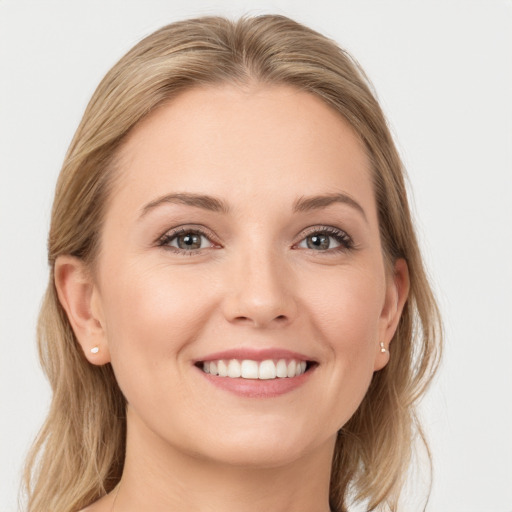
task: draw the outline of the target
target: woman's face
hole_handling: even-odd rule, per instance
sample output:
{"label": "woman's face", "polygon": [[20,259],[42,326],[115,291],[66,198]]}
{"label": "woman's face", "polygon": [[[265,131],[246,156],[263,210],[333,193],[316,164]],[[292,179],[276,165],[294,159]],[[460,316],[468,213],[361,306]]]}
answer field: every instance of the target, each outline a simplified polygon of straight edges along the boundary
{"label": "woman's face", "polygon": [[396,276],[386,275],[368,159],[361,144],[347,123],[315,96],[284,86],[239,88],[228,85],[189,90],[151,114],[133,130],[119,155],[117,174],[104,225],[91,305],[104,334],[99,356],[88,354],[89,359],[108,355],[128,404],[129,432],[142,443],[202,458],[236,464],[282,465],[325,447],[330,454],[338,429],[351,417],[365,395],[374,371],[386,365],[388,353],[381,353],[379,342],[389,343],[396,325],[400,299]]}

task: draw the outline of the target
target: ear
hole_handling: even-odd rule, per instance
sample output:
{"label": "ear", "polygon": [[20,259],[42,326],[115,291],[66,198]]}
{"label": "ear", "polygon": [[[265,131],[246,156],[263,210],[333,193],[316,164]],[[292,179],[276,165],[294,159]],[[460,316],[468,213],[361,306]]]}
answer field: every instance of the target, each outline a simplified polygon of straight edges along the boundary
{"label": "ear", "polygon": [[[380,370],[388,363],[390,355],[390,343],[395,333],[405,304],[408,297],[410,285],[409,273],[407,264],[404,259],[398,259],[394,264],[392,274],[387,278],[386,295],[385,300],[380,319],[379,338],[376,342],[376,347],[377,355],[375,360],[374,371]],[[382,343],[386,351],[382,350]]]}
{"label": "ear", "polygon": [[81,259],[68,255],[58,256],[55,264],[54,279],[60,303],[66,312],[70,324],[86,358],[93,364],[102,365],[110,362],[110,357],[101,307],[99,292],[86,265]]}

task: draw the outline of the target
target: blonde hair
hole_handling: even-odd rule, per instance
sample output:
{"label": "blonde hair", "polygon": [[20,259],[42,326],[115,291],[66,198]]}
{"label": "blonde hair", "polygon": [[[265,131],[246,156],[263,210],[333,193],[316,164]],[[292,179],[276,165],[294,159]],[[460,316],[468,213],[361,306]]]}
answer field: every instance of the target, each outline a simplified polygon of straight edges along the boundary
{"label": "blonde hair", "polygon": [[110,365],[94,366],[86,361],[57,297],[53,274],[56,257],[65,254],[78,256],[93,266],[116,165],[115,157],[129,130],[150,112],[179,93],[194,86],[233,83],[288,84],[320,97],[349,122],[365,146],[372,164],[374,188],[385,260],[406,259],[410,274],[410,293],[392,344],[392,356],[388,365],[375,374],[361,406],[339,432],[332,465],[330,501],[333,510],[346,512],[349,501],[366,501],[368,509],[385,508],[395,510],[410,460],[414,436],[424,437],[415,413],[416,403],[427,387],[439,362],[441,331],[439,313],[425,273],[408,206],[403,167],[382,112],[360,67],[330,39],[283,16],[265,15],[232,21],[219,17],[206,17],[173,23],[142,40],[111,69],[95,91],[67,153],[56,189],[49,239],[50,278],[39,320],[38,333],[40,357],[54,393],[49,414],[27,461],[25,480],[29,511],[69,512],[83,508],[114,488],[121,477],[124,460],[126,429],[125,402]]}

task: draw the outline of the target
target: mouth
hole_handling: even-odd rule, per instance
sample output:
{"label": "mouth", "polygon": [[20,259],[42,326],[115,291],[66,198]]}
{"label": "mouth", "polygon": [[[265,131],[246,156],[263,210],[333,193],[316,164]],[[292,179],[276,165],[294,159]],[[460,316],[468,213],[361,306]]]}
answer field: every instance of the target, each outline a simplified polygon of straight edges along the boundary
{"label": "mouth", "polygon": [[280,348],[257,348],[243,347],[212,353],[194,361],[194,365],[207,382],[218,388],[243,398],[256,398],[261,399],[274,398],[302,388],[311,378],[319,363],[306,355]]}
{"label": "mouth", "polygon": [[296,358],[286,358],[257,360],[253,359],[226,359],[221,358],[202,361],[198,361],[195,365],[206,374],[217,377],[235,379],[262,380],[291,379],[299,377],[317,366],[317,362]]}

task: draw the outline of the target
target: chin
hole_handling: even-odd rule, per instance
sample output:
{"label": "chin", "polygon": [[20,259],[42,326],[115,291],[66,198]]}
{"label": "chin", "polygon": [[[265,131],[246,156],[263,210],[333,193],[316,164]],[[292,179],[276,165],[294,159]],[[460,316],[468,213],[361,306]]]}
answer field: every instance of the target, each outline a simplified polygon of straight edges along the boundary
{"label": "chin", "polygon": [[195,450],[197,455],[222,464],[251,468],[264,468],[281,467],[292,463],[318,450],[321,445],[334,443],[337,433],[313,432],[304,427],[289,421],[285,422],[281,421],[271,424],[268,420],[264,426],[259,420],[254,424],[253,428],[247,427],[243,429],[225,430],[221,432],[214,432],[210,431],[208,437],[202,437],[201,447],[196,445]]}

